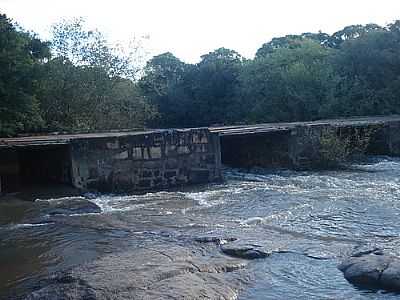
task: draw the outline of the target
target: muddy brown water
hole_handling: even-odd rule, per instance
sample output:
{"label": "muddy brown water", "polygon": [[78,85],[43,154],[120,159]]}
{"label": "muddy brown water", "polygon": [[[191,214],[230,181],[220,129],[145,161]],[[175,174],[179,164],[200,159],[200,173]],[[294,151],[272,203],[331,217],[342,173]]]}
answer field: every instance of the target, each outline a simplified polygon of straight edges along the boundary
{"label": "muddy brown water", "polygon": [[[235,237],[239,239],[268,246],[277,251],[267,258],[251,261],[247,267],[248,271],[253,274],[251,282],[240,292],[239,299],[400,299],[398,294],[358,289],[346,281],[337,266],[341,259],[359,247],[378,246],[396,254],[400,254],[400,159],[384,157],[371,157],[365,163],[355,164],[348,170],[316,172],[273,171],[254,169],[250,171],[225,169],[225,183],[187,188],[181,191],[149,193],[144,195],[100,195],[88,194],[81,196],[44,199],[33,202],[4,200],[0,204],[0,299],[19,299],[36,289],[39,282],[50,274],[92,261],[109,254],[162,241],[184,245],[196,237],[206,235]],[[101,211],[81,212],[79,208],[67,209],[70,201],[89,201],[100,207]]]}

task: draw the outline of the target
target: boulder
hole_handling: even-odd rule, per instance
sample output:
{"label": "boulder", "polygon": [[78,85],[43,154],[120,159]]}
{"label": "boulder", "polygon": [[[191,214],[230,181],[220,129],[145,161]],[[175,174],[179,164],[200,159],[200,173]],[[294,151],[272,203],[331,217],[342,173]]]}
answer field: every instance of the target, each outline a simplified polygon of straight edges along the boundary
{"label": "boulder", "polygon": [[256,259],[268,257],[272,252],[266,249],[260,245],[242,242],[238,241],[239,242],[235,242],[221,245],[221,251],[225,254],[234,257],[245,259]]}
{"label": "boulder", "polygon": [[86,199],[82,198],[69,198],[71,199],[54,200],[47,202],[49,203],[46,209],[47,215],[65,215],[80,214],[97,213],[101,213],[101,208],[94,203]]}
{"label": "boulder", "polygon": [[368,253],[358,253],[344,260],[338,267],[343,273],[345,278],[350,282],[361,287],[373,289],[381,289],[400,292],[400,258],[392,255],[386,254],[379,250]]}

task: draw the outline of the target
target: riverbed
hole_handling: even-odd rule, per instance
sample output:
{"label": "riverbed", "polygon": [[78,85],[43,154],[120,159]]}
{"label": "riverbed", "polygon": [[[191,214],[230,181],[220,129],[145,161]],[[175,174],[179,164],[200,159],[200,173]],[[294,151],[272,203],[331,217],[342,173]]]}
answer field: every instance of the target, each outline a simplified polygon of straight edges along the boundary
{"label": "riverbed", "polygon": [[[204,245],[195,241],[201,237],[217,237],[245,242],[270,250],[270,255],[264,259],[246,260],[244,270],[230,270],[237,281],[237,287],[233,286],[239,299],[399,299],[399,294],[359,289],[346,281],[337,266],[343,258],[359,248],[378,247],[399,255],[400,213],[400,159],[385,157],[370,157],[365,161],[337,171],[299,171],[254,169],[250,170],[224,169],[224,183],[184,188],[174,191],[150,193],[143,195],[113,195],[87,194],[79,196],[37,200],[33,202],[10,200],[0,202],[0,299],[22,299],[34,291],[43,287],[49,276],[103,259],[121,253],[136,253],[131,249],[141,249],[178,246],[193,251],[201,249],[204,260],[219,258],[220,245]],[[71,200],[77,202],[89,202],[96,205],[68,209]]]}

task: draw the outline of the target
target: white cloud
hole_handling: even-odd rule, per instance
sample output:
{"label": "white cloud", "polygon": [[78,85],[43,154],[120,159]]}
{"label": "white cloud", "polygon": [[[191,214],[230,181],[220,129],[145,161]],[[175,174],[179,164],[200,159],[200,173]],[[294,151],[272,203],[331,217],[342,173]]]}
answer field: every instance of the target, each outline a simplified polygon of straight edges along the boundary
{"label": "white cloud", "polygon": [[130,36],[150,35],[149,51],[153,54],[170,51],[185,61],[193,62],[198,60],[199,56],[222,46],[233,49],[248,57],[253,56],[256,50],[265,42],[275,36],[321,30],[330,33],[350,24],[363,24],[373,22],[383,25],[400,17],[400,0],[388,0],[375,1],[367,0],[277,0],[183,0],[116,0],[112,1],[78,0],[61,1],[41,0],[36,1],[12,0],[0,0],[1,11],[14,19],[26,28],[39,32],[42,36],[46,36],[51,24],[62,18],[76,17],[81,16],[86,18],[89,25],[100,29],[111,39],[120,40]]}

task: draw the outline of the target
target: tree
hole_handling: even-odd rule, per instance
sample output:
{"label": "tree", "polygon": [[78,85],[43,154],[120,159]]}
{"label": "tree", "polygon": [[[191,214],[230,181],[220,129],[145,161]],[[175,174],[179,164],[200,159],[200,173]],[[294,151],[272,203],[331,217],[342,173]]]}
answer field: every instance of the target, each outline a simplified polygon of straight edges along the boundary
{"label": "tree", "polygon": [[381,27],[375,24],[348,26],[332,35],[321,32],[278,37],[262,45],[253,60],[246,60],[233,50],[220,48],[202,56],[198,64],[186,64],[169,52],[155,56],[140,71],[140,45],[136,44],[125,52],[120,46],[111,46],[100,31],[87,29],[83,19],[59,22],[53,28],[51,56],[49,46],[34,35],[26,32],[1,14],[0,21],[0,135],[12,135],[19,132],[38,130],[61,131],[118,129],[149,126],[158,127],[189,127],[225,124],[282,121],[301,121],[333,117],[400,113],[400,21]]}
{"label": "tree", "polygon": [[186,126],[184,127],[205,126],[218,123],[233,122],[233,116],[236,112],[234,108],[234,98],[239,72],[243,59],[236,51],[220,48],[201,57],[201,61],[195,65],[189,65],[182,62],[170,53],[166,53],[156,56],[148,62],[145,68],[144,77],[139,81],[144,93],[158,108],[160,115],[157,124],[166,127]]}
{"label": "tree", "polygon": [[263,44],[261,48],[259,48],[256,54],[256,58],[266,57],[271,54],[280,49],[293,49],[301,47],[302,43],[305,41],[310,40],[320,44],[321,45],[331,47],[331,36],[325,33],[319,32],[317,33],[304,33],[300,35],[287,35],[283,37],[274,38],[269,42]]}
{"label": "tree", "polygon": [[296,121],[315,119],[321,116],[323,106],[332,99],[335,83],[335,75],[329,61],[331,50],[312,40],[296,41],[296,47],[286,47],[278,48],[265,57],[258,57],[253,61],[247,64],[240,75],[240,92],[244,110],[246,108],[247,122]]}
{"label": "tree", "polygon": [[232,50],[224,48],[220,48],[201,57],[201,61],[196,66],[192,75],[192,93],[194,100],[193,120],[197,121],[192,125],[201,126],[205,126],[213,124],[225,124],[232,123],[236,119],[237,115],[236,90],[238,83],[238,78],[244,59],[240,54]]}
{"label": "tree", "polygon": [[157,126],[166,127],[184,126],[186,117],[185,118],[186,109],[185,100],[187,96],[185,93],[185,78],[189,72],[190,66],[181,61],[171,53],[167,52],[156,56],[148,61],[144,69],[144,75],[139,81],[139,85],[144,95],[148,98],[151,103],[157,107],[159,117],[153,120],[153,125]]}
{"label": "tree", "polygon": [[68,60],[77,66],[90,66],[102,69],[106,71],[111,78],[117,76],[126,78],[135,79],[140,69],[138,63],[138,58],[140,57],[141,47],[138,41],[134,40],[130,41],[130,51],[124,51],[122,45],[110,46],[103,34],[96,29],[90,30],[86,30],[85,20],[81,18],[77,18],[69,20],[64,20],[53,25],[52,30],[52,51],[55,57],[59,57],[65,60]]}
{"label": "tree", "polygon": [[334,33],[330,38],[330,43],[329,41],[330,46],[336,48],[340,48],[343,42],[356,39],[361,38],[369,33],[374,32],[380,32],[385,30],[385,29],[376,24],[371,23],[364,26],[362,25],[355,25],[347,26],[343,29],[339,31]]}
{"label": "tree", "polygon": [[0,135],[6,136],[15,134],[22,131],[32,131],[40,129],[43,124],[39,109],[39,102],[36,96],[37,90],[37,81],[35,78],[35,74],[37,67],[44,63],[49,56],[49,51],[48,44],[41,41],[35,36],[22,30],[4,15],[0,15]]}
{"label": "tree", "polygon": [[82,19],[76,19],[71,21],[64,21],[54,26],[53,31],[52,49],[54,56],[42,69],[40,84],[41,109],[46,123],[47,130],[58,130],[67,131],[84,130],[82,131],[143,127],[147,121],[153,117],[154,111],[139,92],[135,79],[138,65],[133,65],[130,57],[118,56],[116,49],[109,46],[101,33],[97,30],[86,30]]}
{"label": "tree", "polygon": [[348,39],[341,44],[340,50],[334,58],[334,66],[341,79],[338,85],[337,102],[341,108],[340,112],[343,115],[370,115],[400,113],[400,107],[398,104],[398,85],[400,81],[400,58],[398,54],[400,50],[400,39],[396,38],[396,33],[390,30],[390,26],[386,29],[381,29],[365,30],[363,34],[359,35],[355,38]]}

